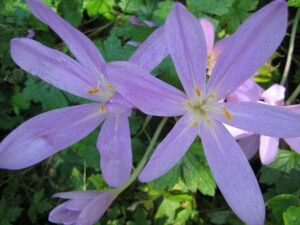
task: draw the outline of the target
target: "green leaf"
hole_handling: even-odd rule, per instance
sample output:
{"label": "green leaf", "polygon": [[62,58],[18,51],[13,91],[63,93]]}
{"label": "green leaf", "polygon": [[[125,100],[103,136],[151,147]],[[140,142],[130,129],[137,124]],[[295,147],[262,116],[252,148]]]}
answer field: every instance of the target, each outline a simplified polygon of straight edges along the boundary
{"label": "green leaf", "polygon": [[173,1],[162,1],[158,3],[158,9],[155,10],[153,14],[153,18],[152,21],[158,25],[160,26],[163,25],[165,20],[172,8],[174,3]]}
{"label": "green leaf", "polygon": [[174,167],[165,174],[154,181],[154,185],[153,187],[158,190],[164,189],[167,187],[171,189],[171,188],[175,186],[175,185],[178,181],[180,176],[180,167],[178,162]]}
{"label": "green leaf", "polygon": [[25,86],[26,86],[23,90],[23,98],[28,101],[32,101],[36,103],[42,103],[43,110],[47,111],[52,109],[64,107],[68,106],[68,102],[63,94],[63,92],[51,85],[50,85],[43,81],[39,80],[39,78],[33,76],[29,76],[27,81],[25,82]]}
{"label": "green leaf", "polygon": [[284,224],[287,225],[300,225],[300,207],[290,206],[287,210],[287,211],[283,213]]}
{"label": "green leaf", "polygon": [[282,170],[280,171],[288,172],[293,169],[300,170],[300,155],[293,151],[281,150],[279,149],[277,156],[274,162],[273,162],[269,165],[268,166],[272,168]]}
{"label": "green leaf", "polygon": [[271,168],[267,166],[263,166],[261,170],[260,182],[263,183],[270,185],[275,183],[279,180],[282,175],[282,171],[278,169]]}
{"label": "green leaf", "polygon": [[[109,189],[109,188],[104,179],[102,175],[100,174],[92,174],[92,175],[88,177],[87,182],[89,190],[90,189],[94,189],[98,190]],[[93,187],[90,187],[91,186]]]}
{"label": "green leaf", "polygon": [[153,224],[173,224],[175,217],[175,210],[180,207],[180,202],[168,199],[169,198],[164,198],[160,205],[159,206],[154,218],[155,219],[155,223]]}
{"label": "green leaf", "polygon": [[77,27],[81,24],[81,16],[82,4],[82,0],[64,0],[59,2],[58,9],[61,13],[62,12],[64,19],[69,22],[72,26]]}
{"label": "green leaf", "polygon": [[15,113],[18,115],[20,114],[20,109],[24,109],[25,110],[29,108],[30,104],[30,102],[25,100],[21,92],[20,93],[20,88],[19,86],[15,86],[15,94],[12,96],[11,103],[13,105]]}
{"label": "green leaf", "polygon": [[199,12],[203,12],[211,14],[220,15],[218,16],[223,15],[229,12],[229,8],[231,7],[234,0],[221,0],[223,1],[215,0],[187,0],[187,5],[188,9],[194,14],[198,16]]}
{"label": "green leaf", "polygon": [[84,6],[82,6],[86,9],[89,16],[95,16],[99,14],[103,15],[105,17],[110,20],[114,19],[116,15],[113,12],[113,8],[116,4],[114,0],[103,0],[99,1],[91,0],[88,0],[84,1]]}
{"label": "green leaf", "polygon": [[230,213],[230,211],[218,211],[216,212],[208,213],[208,215],[210,218],[210,219],[213,224],[225,224],[227,223],[227,219]]}
{"label": "green leaf", "polygon": [[288,0],[288,6],[290,6],[299,7],[300,5],[300,0]]}
{"label": "green leaf", "polygon": [[297,197],[293,195],[289,194],[280,194],[282,195],[278,195],[271,199],[266,202],[266,206],[272,210],[272,216],[273,214],[275,224],[273,225],[282,225],[283,223],[283,219],[282,214],[291,206],[299,206],[299,201]]}
{"label": "green leaf", "polygon": [[222,26],[226,26],[226,31],[231,34],[232,33],[238,28],[243,21],[251,15],[252,14],[248,12],[256,9],[258,2],[258,0],[245,0],[241,1],[239,0],[235,0],[233,4],[229,9],[228,13],[224,15],[217,17],[218,20],[219,18],[220,23]]}

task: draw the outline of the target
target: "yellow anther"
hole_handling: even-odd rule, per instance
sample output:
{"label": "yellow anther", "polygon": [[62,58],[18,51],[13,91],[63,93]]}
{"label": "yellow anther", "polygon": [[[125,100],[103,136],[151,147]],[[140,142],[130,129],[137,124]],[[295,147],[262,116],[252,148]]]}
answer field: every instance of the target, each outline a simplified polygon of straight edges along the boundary
{"label": "yellow anther", "polygon": [[103,112],[105,107],[103,106],[105,105],[101,105],[100,110],[102,112]]}
{"label": "yellow anther", "polygon": [[216,95],[212,94],[210,94],[210,97],[214,99],[214,100],[218,100],[217,99]]}
{"label": "yellow anther", "polygon": [[196,86],[196,92],[198,97],[200,97],[200,91]]}
{"label": "yellow anther", "polygon": [[231,121],[231,117],[229,113],[225,107],[222,107],[222,111],[223,111],[226,117],[229,121]]}
{"label": "yellow anther", "polygon": [[89,91],[87,92],[91,94],[100,92],[101,91],[97,88],[93,88],[89,90]]}
{"label": "yellow anther", "polygon": [[193,126],[197,126],[198,124],[197,120],[196,122],[193,123]]}
{"label": "yellow anther", "polygon": [[211,124],[213,122],[211,120],[207,120],[208,124]]}
{"label": "yellow anther", "polygon": [[112,88],[112,85],[110,84],[107,85],[109,86],[107,87]]}
{"label": "yellow anther", "polygon": [[187,101],[188,105],[192,108],[193,107],[192,103],[188,100]]}

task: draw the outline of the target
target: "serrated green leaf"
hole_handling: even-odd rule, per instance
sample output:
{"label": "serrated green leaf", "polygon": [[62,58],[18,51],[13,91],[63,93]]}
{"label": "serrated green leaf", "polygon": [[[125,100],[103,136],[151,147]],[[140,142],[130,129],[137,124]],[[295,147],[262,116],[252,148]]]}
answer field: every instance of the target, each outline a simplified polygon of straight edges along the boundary
{"label": "serrated green leaf", "polygon": [[285,172],[288,172],[293,169],[300,170],[300,155],[293,151],[281,150],[279,150],[276,158],[275,161],[268,165],[268,166],[272,168],[279,169]]}
{"label": "serrated green leaf", "polygon": [[59,2],[58,9],[61,13],[62,12],[64,19],[69,22],[72,26],[77,27],[81,24],[81,14],[82,4],[82,0],[64,0]]}
{"label": "serrated green leaf", "polygon": [[155,224],[173,224],[175,217],[175,210],[180,207],[180,202],[174,201],[167,198],[164,198],[160,205],[159,206],[154,218],[155,220]]}
{"label": "serrated green leaf", "polygon": [[82,6],[86,9],[89,16],[95,16],[98,14],[100,14],[107,18],[111,20],[115,18],[116,15],[113,12],[113,8],[116,4],[114,0],[103,0],[99,1],[91,0],[88,0],[84,1],[84,6]]}
{"label": "serrated green leaf", "polygon": [[163,25],[165,20],[172,8],[174,3],[173,1],[161,1],[163,2],[159,2],[157,7],[159,8],[155,10],[153,14],[153,18],[152,21],[158,25],[160,26]]}
{"label": "serrated green leaf", "polygon": [[178,163],[174,166],[174,167],[165,174],[154,181],[154,188],[159,190],[163,189],[167,188],[165,187],[171,188],[178,182],[180,175],[180,167]]}
{"label": "serrated green leaf", "polygon": [[199,13],[199,12],[203,12],[218,15],[223,15],[229,12],[229,9],[232,5],[234,1],[235,0],[221,0],[223,1],[215,0],[187,0],[187,6],[190,11],[195,15],[197,16]]}
{"label": "serrated green leaf", "polygon": [[300,225],[300,207],[290,206],[287,210],[287,211],[283,213],[284,224],[287,225]]}
{"label": "serrated green leaf", "polygon": [[300,7],[300,0],[288,0],[288,6]]}
{"label": "serrated green leaf", "polygon": [[282,171],[278,169],[271,168],[267,166],[263,166],[261,170],[261,175],[259,180],[262,184],[263,183],[270,185],[276,183],[282,175]]}

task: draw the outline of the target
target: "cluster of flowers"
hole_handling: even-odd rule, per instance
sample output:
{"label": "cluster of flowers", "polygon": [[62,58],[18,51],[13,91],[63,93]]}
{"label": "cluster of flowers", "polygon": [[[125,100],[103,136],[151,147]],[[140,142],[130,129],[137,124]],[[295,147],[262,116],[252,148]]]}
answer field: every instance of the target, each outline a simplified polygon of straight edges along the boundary
{"label": "cluster of flowers", "polygon": [[[95,103],[74,106],[50,111],[37,116],[25,122],[13,131],[0,143],[0,167],[8,169],[21,169],[35,164],[82,139],[103,122],[97,143],[97,147],[101,156],[101,170],[106,181],[114,189],[102,191],[77,191],[54,194],[54,197],[70,199],[52,210],[49,217],[50,222],[68,224],[92,224],[100,218],[119,193],[119,187],[125,184],[131,174],[132,160],[130,132],[128,120],[133,108],[137,108],[146,114],[165,117],[182,116],[167,136],[158,146],[139,176],[140,182],[149,182],[161,176],[173,167],[182,157],[198,135],[201,139],[207,160],[217,185],[231,208],[245,223],[252,225],[264,225],[265,211],[264,201],[256,178],[247,159],[251,157],[259,147],[262,163],[267,164],[275,159],[279,137],[284,138],[293,149],[300,153],[299,139],[295,138],[300,136],[300,106],[283,107],[284,87],[276,84],[264,92],[250,77],[268,60],[279,45],[285,35],[287,24],[287,6],[285,0],[276,0],[259,10],[245,21],[234,34],[221,40],[214,45],[214,32],[212,24],[206,19],[196,19],[181,3],[175,3],[163,26],[156,29],[138,48],[128,61],[106,63],[95,45],[83,34],[71,26],[39,0],[25,0],[34,15],[53,29],[68,46],[76,60],[58,51],[47,47],[29,38],[18,38],[11,40],[11,57],[24,70],[59,88],[75,95],[95,101]],[[185,93],[151,75],[150,73],[167,55],[171,56]],[[207,83],[206,74],[211,74]],[[140,26],[134,18],[133,23]],[[258,101],[263,99],[265,104]]]}

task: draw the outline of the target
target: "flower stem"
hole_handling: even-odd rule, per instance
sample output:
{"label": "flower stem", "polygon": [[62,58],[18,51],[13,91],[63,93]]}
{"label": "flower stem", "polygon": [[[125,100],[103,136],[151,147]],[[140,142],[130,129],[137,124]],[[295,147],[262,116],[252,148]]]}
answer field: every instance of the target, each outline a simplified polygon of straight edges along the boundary
{"label": "flower stem", "polygon": [[288,99],[286,102],[286,105],[290,105],[295,99],[299,94],[300,92],[300,85],[299,83],[297,87],[292,94]]}
{"label": "flower stem", "polygon": [[127,182],[122,186],[116,189],[117,192],[120,193],[126,189],[138,176],[141,171],[144,167],[150,155],[151,151],[155,145],[160,134],[168,118],[163,118],[157,128],[149,144],[143,157],[139,163],[137,167],[133,172]]}
{"label": "flower stem", "polygon": [[300,8],[298,8],[296,14],[293,24],[291,34],[289,46],[288,54],[286,63],[285,68],[284,70],[282,79],[280,84],[283,85],[285,84],[290,68],[292,57],[293,52],[294,48],[295,36],[296,36],[297,26],[299,21],[300,15]]}

